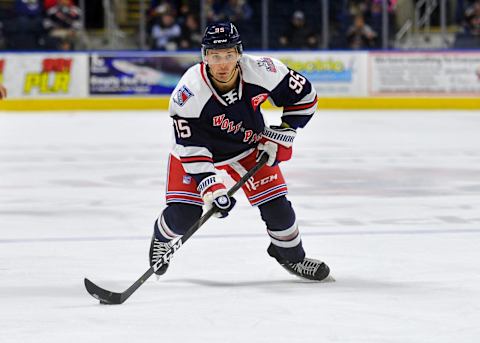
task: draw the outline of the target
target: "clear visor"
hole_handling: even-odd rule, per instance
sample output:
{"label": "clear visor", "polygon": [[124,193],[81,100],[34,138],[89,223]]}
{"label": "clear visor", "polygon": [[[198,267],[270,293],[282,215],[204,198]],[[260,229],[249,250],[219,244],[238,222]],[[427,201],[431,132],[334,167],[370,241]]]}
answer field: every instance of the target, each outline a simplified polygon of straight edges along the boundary
{"label": "clear visor", "polygon": [[206,51],[205,60],[209,65],[224,64],[235,63],[239,60],[241,56],[237,51],[236,49],[231,51],[225,52],[217,50],[208,50]]}

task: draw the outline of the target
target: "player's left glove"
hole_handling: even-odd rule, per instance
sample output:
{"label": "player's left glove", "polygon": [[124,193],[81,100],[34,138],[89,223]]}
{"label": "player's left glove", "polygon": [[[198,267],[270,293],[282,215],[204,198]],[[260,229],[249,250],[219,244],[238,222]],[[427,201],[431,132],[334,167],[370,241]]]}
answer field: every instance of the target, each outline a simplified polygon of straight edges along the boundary
{"label": "player's left glove", "polygon": [[205,209],[207,212],[210,208],[215,207],[218,211],[214,214],[216,217],[223,218],[228,216],[228,212],[234,207],[236,201],[233,197],[229,197],[225,186],[222,179],[216,175],[212,175],[203,179],[199,184],[197,188],[201,195],[205,205]]}
{"label": "player's left glove", "polygon": [[257,155],[257,163],[263,154],[267,154],[269,158],[266,164],[270,166],[276,165],[280,162],[289,160],[292,155],[292,147],[293,141],[296,135],[296,129],[278,126],[271,126],[269,127],[265,127],[259,144],[257,148],[259,151]]}

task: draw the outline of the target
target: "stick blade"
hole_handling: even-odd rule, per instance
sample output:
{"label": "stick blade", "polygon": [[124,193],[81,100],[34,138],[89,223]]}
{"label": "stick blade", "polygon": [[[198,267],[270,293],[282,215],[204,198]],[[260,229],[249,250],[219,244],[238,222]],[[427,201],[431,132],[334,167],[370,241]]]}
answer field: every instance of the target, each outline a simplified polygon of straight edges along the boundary
{"label": "stick blade", "polygon": [[109,305],[122,304],[124,300],[122,298],[122,294],[120,293],[111,292],[100,287],[93,283],[89,279],[85,278],[84,281],[85,287],[88,293],[95,298],[100,301],[100,304]]}

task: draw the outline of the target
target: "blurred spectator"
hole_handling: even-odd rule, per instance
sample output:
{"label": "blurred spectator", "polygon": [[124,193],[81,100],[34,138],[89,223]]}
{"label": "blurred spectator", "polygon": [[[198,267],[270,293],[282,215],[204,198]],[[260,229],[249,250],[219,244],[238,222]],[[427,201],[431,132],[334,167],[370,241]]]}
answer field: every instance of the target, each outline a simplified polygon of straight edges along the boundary
{"label": "blurred spectator", "polygon": [[12,50],[38,50],[40,47],[40,43],[44,32],[42,25],[43,18],[42,13],[42,6],[40,0],[15,0],[14,7],[13,18],[9,18],[4,20],[3,30],[6,41],[6,48]]}
{"label": "blurred spectator", "polygon": [[181,34],[178,40],[179,49],[186,50],[198,50],[201,45],[202,35],[200,31],[199,21],[194,14],[191,13],[187,15],[185,20],[181,28]]}
{"label": "blurred spectator", "polygon": [[383,27],[382,23],[383,21],[383,7],[382,0],[375,0],[373,1],[372,1],[369,14],[370,16],[369,24],[371,25],[372,29],[380,34]]}
{"label": "blurred spectator", "polygon": [[6,40],[4,30],[4,21],[5,23],[7,18],[8,20],[8,11],[6,11],[2,8],[0,8],[0,50],[6,49]]}
{"label": "blurred spectator", "polygon": [[19,16],[23,16],[34,17],[39,16],[42,14],[42,10],[43,10],[41,2],[38,0],[16,0],[15,3],[15,13]]}
{"label": "blurred spectator", "polygon": [[[373,31],[377,33],[380,37],[383,35],[383,0],[372,0],[369,12],[368,23],[371,27]],[[396,28],[395,23],[396,20],[395,15],[395,11],[398,0],[388,0],[388,6],[387,10],[388,18],[388,35],[389,40],[393,40],[396,32]],[[377,46],[375,47],[380,47],[379,40],[376,40]]]}
{"label": "blurred spectator", "polygon": [[186,21],[188,16],[191,14],[196,14],[200,12],[198,1],[190,0],[177,0],[177,23],[181,25],[184,25]]}
{"label": "blurred spectator", "polygon": [[376,43],[377,33],[368,25],[365,22],[363,15],[357,15],[354,19],[352,26],[348,29],[347,34],[347,38],[348,44],[350,49],[366,49],[375,47]]}
{"label": "blurred spectator", "polygon": [[465,30],[465,33],[470,34],[474,36],[480,36],[480,0],[476,0],[470,7],[469,6],[465,12],[465,22],[464,26]]}
{"label": "blurred spectator", "polygon": [[252,18],[253,12],[251,6],[244,0],[228,0],[221,10],[225,17],[231,21],[236,23],[236,25],[240,25],[242,22],[250,20]]}
{"label": "blurred spectator", "polygon": [[370,8],[370,0],[349,0],[348,2],[349,14],[353,17],[360,15],[364,16],[365,17],[367,16]]}
{"label": "blurred spectator", "polygon": [[168,11],[173,11],[176,7],[176,1],[166,0],[152,0],[150,4],[149,15],[150,17],[154,17],[159,15]]}
{"label": "blurred spectator", "polygon": [[252,32],[253,26],[252,27],[251,22],[253,15],[253,10],[246,0],[228,0],[224,5],[221,10],[225,18],[234,23],[237,27],[244,37],[252,36],[253,30]]}
{"label": "blurred spectator", "polygon": [[0,50],[6,49],[5,48],[5,43],[6,45],[5,38],[3,32],[3,23],[0,17]]}
{"label": "blurred spectator", "polygon": [[82,29],[81,18],[81,12],[79,8],[75,6],[71,0],[57,0],[57,4],[51,7],[46,13],[46,17],[44,21],[44,26],[48,33],[45,44],[46,49],[62,50],[66,51],[74,49],[75,44],[79,42],[80,29]]}
{"label": "blurred spectator", "polygon": [[284,48],[295,49],[305,49],[309,48],[312,49],[317,48],[318,40],[314,33],[306,23],[304,13],[298,10],[293,13],[289,27],[287,29],[279,38],[280,47]]}
{"label": "blurred spectator", "polygon": [[174,8],[173,4],[170,3],[170,1],[162,0],[152,0],[151,3],[150,9],[148,10],[147,21],[147,31],[151,36],[152,29],[155,24],[159,22],[159,20],[160,16],[167,12],[174,12]]}
{"label": "blurred spectator", "polygon": [[181,29],[179,25],[175,22],[175,17],[171,11],[166,11],[168,12],[163,13],[156,17],[151,30],[152,45],[152,49],[157,50],[177,50],[177,45],[176,40],[180,37],[181,33]]}
{"label": "blurred spectator", "polygon": [[52,7],[56,5],[57,5],[57,0],[44,0],[43,3],[44,10],[47,11]]}
{"label": "blurred spectator", "polygon": [[150,3],[150,9],[153,10],[159,6],[169,5],[168,6],[172,8],[174,7],[174,5],[178,2],[175,0],[151,0]]}
{"label": "blurred spectator", "polygon": [[226,19],[225,18],[224,14],[222,12],[222,2],[218,0],[204,0],[204,10],[206,14],[207,21],[207,25],[208,24],[222,20]]}

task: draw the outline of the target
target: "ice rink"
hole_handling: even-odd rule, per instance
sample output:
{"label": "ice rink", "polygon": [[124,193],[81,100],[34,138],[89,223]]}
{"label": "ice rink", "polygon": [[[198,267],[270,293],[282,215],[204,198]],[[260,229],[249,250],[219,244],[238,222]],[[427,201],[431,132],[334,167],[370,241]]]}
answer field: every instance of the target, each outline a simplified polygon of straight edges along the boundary
{"label": "ice rink", "polygon": [[[153,221],[165,205],[164,194],[167,154],[171,145],[170,120],[165,112],[0,113],[0,343],[238,342],[433,343],[479,343],[480,335],[480,112],[350,111],[319,111],[306,129],[299,131],[294,147],[294,158],[282,165],[308,256],[328,262],[336,283],[307,283],[290,275],[265,253],[269,240],[256,209],[249,206],[240,192],[236,209],[224,220],[212,218],[176,253],[169,271],[158,281],[152,276],[124,305],[102,306],[83,289],[84,276],[112,291],[125,291],[148,267],[147,256]],[[270,124],[279,122],[279,112],[268,113]]]}

